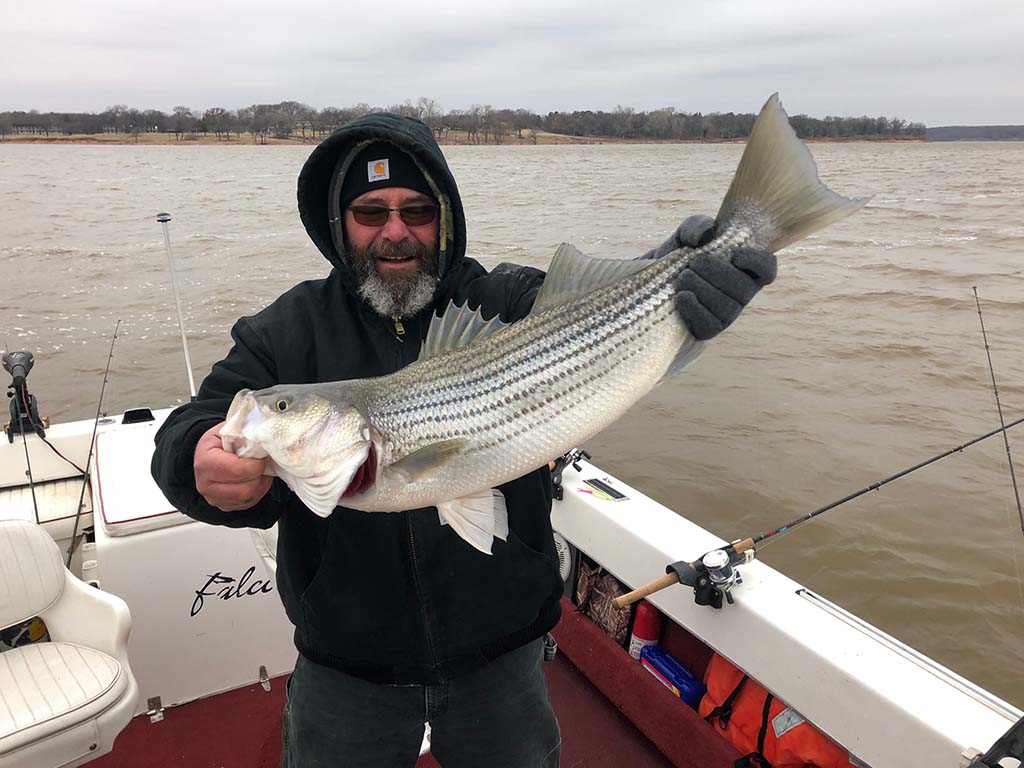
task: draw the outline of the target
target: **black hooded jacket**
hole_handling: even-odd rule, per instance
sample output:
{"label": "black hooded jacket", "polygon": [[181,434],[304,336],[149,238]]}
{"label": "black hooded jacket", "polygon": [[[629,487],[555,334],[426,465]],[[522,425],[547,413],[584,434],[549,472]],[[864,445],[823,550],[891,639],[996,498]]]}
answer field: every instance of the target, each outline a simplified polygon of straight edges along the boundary
{"label": "black hooded jacket", "polygon": [[[550,524],[551,482],[546,467],[500,487],[506,500],[510,530],[507,542],[495,540],[490,557],[477,551],[440,522],[435,508],[392,513],[368,513],[339,507],[326,519],[311,513],[279,479],[252,509],[226,513],[208,504],[196,490],[193,463],[195,447],[203,433],[224,419],[234,394],[241,389],[370,377],[390,373],[416,360],[433,312],[454,303],[481,306],[486,317],[499,312],[507,322],[527,315],[545,276],[537,269],[503,265],[490,272],[465,255],[465,219],[456,184],[429,127],[419,121],[388,114],[372,114],[340,128],[312,152],[298,179],[298,207],[308,234],[333,267],[326,279],[300,283],[255,316],[240,318],[232,330],[233,347],[204,380],[195,402],[176,408],[158,432],[151,472],[168,499],[187,515],[203,522],[234,527],[279,527],[277,584],[300,652],[312,660],[376,682],[432,684],[469,671],[544,634],[558,622],[562,587]],[[441,203],[439,243],[441,278],[433,306],[399,323],[378,316],[357,294],[355,278],[331,231],[329,200],[333,175],[364,143],[381,140],[394,143],[413,155]]]}

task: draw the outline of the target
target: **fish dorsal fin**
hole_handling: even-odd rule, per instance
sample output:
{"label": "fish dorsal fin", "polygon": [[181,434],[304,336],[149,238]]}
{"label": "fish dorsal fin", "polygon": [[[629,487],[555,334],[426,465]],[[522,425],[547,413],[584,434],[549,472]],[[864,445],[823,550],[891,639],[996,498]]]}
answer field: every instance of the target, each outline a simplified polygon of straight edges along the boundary
{"label": "fish dorsal fin", "polygon": [[421,351],[420,359],[426,359],[451,350],[463,347],[475,340],[486,337],[508,325],[501,321],[499,314],[489,320],[485,320],[479,310],[470,309],[468,303],[458,306],[450,302],[441,318],[434,315]]}
{"label": "fish dorsal fin", "polygon": [[571,244],[563,243],[558,248],[553,258],[540,292],[532,308],[533,312],[561,304],[597,289],[611,285],[651,265],[653,261],[596,258],[585,255]]}

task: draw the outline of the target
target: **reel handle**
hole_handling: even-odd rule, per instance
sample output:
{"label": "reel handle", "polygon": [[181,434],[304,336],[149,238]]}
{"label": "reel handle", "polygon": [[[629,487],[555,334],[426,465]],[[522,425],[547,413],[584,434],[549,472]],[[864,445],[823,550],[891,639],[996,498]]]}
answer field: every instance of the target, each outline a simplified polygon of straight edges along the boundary
{"label": "reel handle", "polygon": [[671,572],[632,591],[615,599],[615,605],[619,608],[624,608],[654,593],[671,586],[679,583],[679,579],[675,572]]}

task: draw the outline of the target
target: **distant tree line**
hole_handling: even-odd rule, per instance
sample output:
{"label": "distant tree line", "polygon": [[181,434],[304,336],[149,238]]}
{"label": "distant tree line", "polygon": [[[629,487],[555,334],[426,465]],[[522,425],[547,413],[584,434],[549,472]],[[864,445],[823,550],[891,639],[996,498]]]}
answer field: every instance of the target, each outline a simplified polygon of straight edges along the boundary
{"label": "distant tree line", "polygon": [[[668,107],[647,112],[620,106],[609,112],[585,110],[547,113],[543,116],[526,109],[496,109],[489,105],[474,105],[467,109],[444,111],[434,99],[423,98],[383,108],[360,104],[344,108],[328,107],[319,110],[299,102],[286,101],[275,104],[256,104],[235,110],[215,106],[200,113],[185,106],[176,106],[169,114],[155,109],[141,110],[117,104],[99,113],[79,113],[24,111],[0,112],[0,139],[11,133],[62,135],[113,133],[135,135],[151,132],[173,134],[179,141],[209,133],[224,141],[247,133],[255,143],[267,143],[268,138],[315,141],[357,116],[370,112],[387,111],[419,118],[432,128],[439,139],[450,138],[475,143],[501,143],[509,136],[536,141],[537,131],[584,137],[638,140],[676,140],[719,141],[748,137],[755,115],[750,113],[717,113],[684,112]],[[926,138],[926,125],[893,117],[835,117],[815,118],[797,114],[789,119],[801,138],[842,139]]]}
{"label": "distant tree line", "polygon": [[935,141],[978,140],[995,141],[1024,140],[1024,125],[994,125],[990,126],[947,126],[928,128],[927,133],[927,139]]}

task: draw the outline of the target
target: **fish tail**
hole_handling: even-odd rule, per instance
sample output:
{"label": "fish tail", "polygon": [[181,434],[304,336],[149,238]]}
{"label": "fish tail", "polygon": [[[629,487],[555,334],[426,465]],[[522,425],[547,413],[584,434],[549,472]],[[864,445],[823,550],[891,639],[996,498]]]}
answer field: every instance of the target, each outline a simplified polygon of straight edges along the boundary
{"label": "fish tail", "polygon": [[717,222],[719,231],[725,231],[732,222],[739,220],[754,227],[754,244],[775,252],[856,211],[867,202],[869,198],[846,198],[832,191],[820,181],[815,163],[807,147],[798,139],[775,93],[766,103],[757,118],[735,175],[718,213]]}

